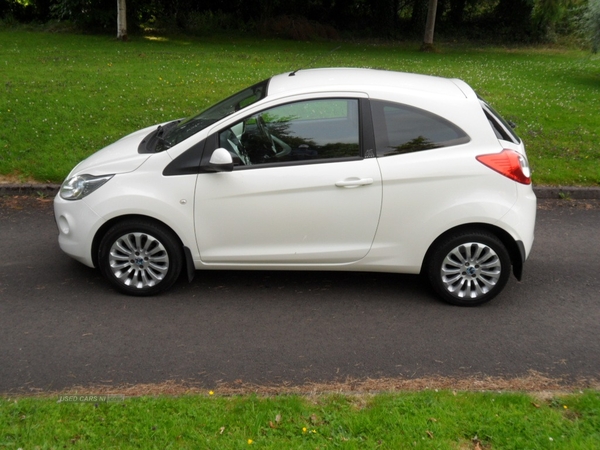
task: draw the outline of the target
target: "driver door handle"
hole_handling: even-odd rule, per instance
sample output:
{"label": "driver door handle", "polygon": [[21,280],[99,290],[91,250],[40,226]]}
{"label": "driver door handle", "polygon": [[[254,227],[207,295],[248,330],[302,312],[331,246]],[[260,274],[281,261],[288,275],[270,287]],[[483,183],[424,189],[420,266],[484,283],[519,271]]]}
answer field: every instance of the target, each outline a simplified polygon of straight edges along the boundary
{"label": "driver door handle", "polygon": [[337,182],[334,184],[338,187],[350,188],[354,188],[362,186],[369,185],[373,183],[373,178],[365,178],[351,177]]}

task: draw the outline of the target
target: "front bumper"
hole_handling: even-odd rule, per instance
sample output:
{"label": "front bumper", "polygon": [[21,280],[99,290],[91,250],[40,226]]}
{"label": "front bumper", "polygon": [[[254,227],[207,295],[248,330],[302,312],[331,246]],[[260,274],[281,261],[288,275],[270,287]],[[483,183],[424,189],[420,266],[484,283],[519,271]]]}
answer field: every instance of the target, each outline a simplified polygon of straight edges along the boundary
{"label": "front bumper", "polygon": [[54,213],[59,232],[59,236],[58,240],[61,250],[74,259],[90,267],[94,267],[92,252],[93,239],[96,233],[105,221],[99,216],[86,204],[85,200],[65,201],[58,194],[54,201]]}

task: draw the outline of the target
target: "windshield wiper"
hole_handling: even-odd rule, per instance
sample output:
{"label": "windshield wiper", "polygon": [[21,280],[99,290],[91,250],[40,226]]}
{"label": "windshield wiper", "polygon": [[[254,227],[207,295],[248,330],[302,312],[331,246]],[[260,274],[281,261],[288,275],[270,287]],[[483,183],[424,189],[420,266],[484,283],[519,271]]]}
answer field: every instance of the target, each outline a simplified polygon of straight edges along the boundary
{"label": "windshield wiper", "polygon": [[161,151],[167,149],[171,147],[171,144],[167,141],[166,141],[164,137],[165,129],[166,128],[161,125],[159,125],[156,131],[156,135],[155,135],[158,142],[161,146]]}
{"label": "windshield wiper", "polygon": [[138,153],[158,153],[168,149],[175,145],[172,140],[168,139],[170,133],[175,126],[181,122],[181,120],[177,120],[163,125],[159,125],[158,127],[142,140],[138,148]]}

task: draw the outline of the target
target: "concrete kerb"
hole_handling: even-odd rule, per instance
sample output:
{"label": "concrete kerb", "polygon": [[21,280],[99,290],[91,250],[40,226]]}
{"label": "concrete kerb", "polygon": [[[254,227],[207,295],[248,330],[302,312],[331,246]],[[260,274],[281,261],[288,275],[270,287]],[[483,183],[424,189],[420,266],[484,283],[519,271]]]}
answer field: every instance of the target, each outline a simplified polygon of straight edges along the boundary
{"label": "concrete kerb", "polygon": [[[539,199],[600,199],[600,187],[584,187],[552,186],[534,186],[534,192]],[[0,195],[36,195],[44,197],[56,196],[61,185],[55,184],[37,184],[33,183],[17,184],[4,184],[0,183]]]}
{"label": "concrete kerb", "polygon": [[0,195],[37,195],[43,197],[54,197],[58,192],[60,185],[54,184],[47,184],[25,183],[21,184],[17,183],[13,184],[7,183],[0,183]]}
{"label": "concrete kerb", "polygon": [[574,187],[552,186],[545,186],[535,187],[534,185],[534,192],[539,199],[570,199],[579,200],[600,199],[600,187]]}

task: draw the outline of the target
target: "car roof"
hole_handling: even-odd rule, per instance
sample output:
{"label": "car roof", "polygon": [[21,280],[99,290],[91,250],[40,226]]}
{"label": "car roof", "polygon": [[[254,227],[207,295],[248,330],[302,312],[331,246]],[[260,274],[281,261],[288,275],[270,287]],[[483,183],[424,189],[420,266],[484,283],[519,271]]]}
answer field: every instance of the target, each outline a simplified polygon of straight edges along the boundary
{"label": "car roof", "polygon": [[343,91],[369,90],[369,87],[380,89],[417,91],[446,96],[464,98],[474,97],[475,93],[468,85],[461,80],[433,76],[376,69],[358,68],[324,68],[320,69],[303,69],[274,76],[269,81],[268,96],[296,92],[315,92],[328,90]]}

